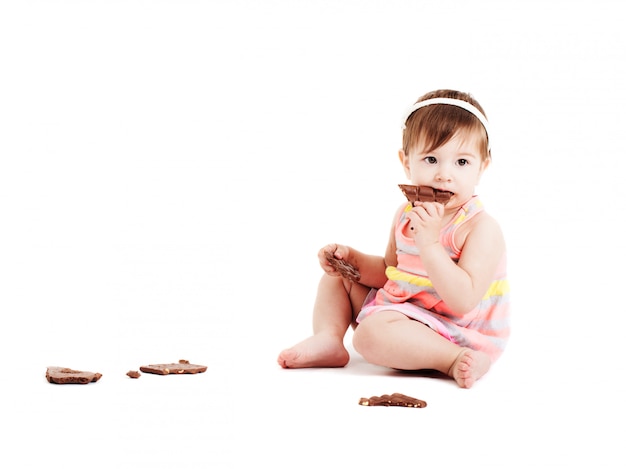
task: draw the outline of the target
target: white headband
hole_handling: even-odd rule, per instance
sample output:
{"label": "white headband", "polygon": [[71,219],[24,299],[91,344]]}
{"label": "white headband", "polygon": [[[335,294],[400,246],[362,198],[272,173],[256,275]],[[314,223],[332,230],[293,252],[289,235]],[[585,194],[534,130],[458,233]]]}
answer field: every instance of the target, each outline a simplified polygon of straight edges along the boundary
{"label": "white headband", "polygon": [[468,102],[463,100],[451,98],[440,97],[417,102],[406,111],[402,123],[402,129],[406,129],[406,122],[412,113],[421,108],[424,107],[435,104],[444,104],[453,105],[464,109],[476,116],[482,124],[485,130],[489,142],[489,125],[487,120],[483,113],[477,108]]}

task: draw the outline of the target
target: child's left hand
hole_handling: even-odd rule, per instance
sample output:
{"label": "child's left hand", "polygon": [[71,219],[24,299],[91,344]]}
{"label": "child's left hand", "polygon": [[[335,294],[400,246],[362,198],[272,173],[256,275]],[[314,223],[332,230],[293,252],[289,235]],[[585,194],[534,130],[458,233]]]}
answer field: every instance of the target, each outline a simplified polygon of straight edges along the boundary
{"label": "child's left hand", "polygon": [[444,212],[444,205],[436,202],[416,202],[416,206],[406,215],[409,220],[409,228],[417,247],[421,249],[427,246],[438,243]]}

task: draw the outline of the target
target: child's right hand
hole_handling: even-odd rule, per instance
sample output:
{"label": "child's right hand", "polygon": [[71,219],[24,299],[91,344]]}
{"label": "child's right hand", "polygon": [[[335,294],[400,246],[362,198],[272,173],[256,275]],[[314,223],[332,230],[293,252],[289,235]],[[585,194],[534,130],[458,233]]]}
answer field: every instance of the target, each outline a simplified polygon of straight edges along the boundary
{"label": "child's right hand", "polygon": [[347,261],[350,253],[349,247],[333,243],[325,246],[319,250],[318,255],[318,259],[321,267],[326,274],[333,276],[338,276],[342,275],[337,271],[337,269],[330,264],[326,257],[328,253],[337,259],[341,259]]}

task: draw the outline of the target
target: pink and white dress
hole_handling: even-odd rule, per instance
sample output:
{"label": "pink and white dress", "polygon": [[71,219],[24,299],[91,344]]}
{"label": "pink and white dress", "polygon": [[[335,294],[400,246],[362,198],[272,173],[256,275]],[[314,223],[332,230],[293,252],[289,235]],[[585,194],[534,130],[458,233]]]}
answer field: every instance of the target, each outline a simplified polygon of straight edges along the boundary
{"label": "pink and white dress", "polygon": [[[489,288],[477,306],[469,312],[464,314],[455,313],[441,299],[434,288],[422,264],[418,249],[412,238],[404,233],[409,221],[405,214],[412,209],[408,203],[406,208],[400,212],[395,225],[395,233],[398,262],[397,267],[388,266],[386,270],[387,281],[383,288],[370,292],[357,318],[358,323],[366,317],[379,311],[388,310],[397,311],[426,325],[450,341],[461,346],[486,352],[494,362],[502,353],[507,343],[510,333],[509,285],[506,274],[506,253],[502,258]],[[440,232],[440,242],[454,261],[458,262],[461,252],[454,244],[454,235],[457,229],[477,214],[485,209],[477,196],[473,197],[461,207],[450,222]]]}

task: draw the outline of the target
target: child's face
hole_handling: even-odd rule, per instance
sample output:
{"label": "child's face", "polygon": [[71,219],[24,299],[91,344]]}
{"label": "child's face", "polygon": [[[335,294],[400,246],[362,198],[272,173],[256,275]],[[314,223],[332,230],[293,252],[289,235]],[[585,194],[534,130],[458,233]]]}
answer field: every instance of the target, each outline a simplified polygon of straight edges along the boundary
{"label": "child's face", "polygon": [[483,172],[486,168],[490,160],[483,161],[481,157],[478,137],[471,133],[458,133],[446,143],[433,151],[426,153],[422,147],[417,147],[409,151],[408,155],[400,150],[400,159],[411,184],[429,186],[442,190],[449,191],[454,194],[446,206],[448,208],[458,207],[464,203],[472,196]]}

